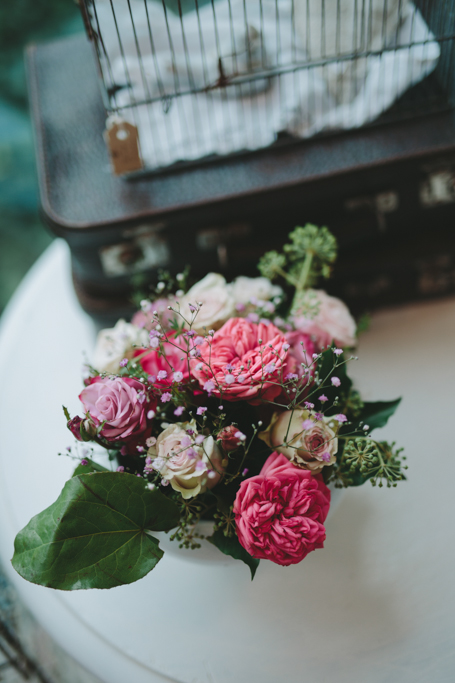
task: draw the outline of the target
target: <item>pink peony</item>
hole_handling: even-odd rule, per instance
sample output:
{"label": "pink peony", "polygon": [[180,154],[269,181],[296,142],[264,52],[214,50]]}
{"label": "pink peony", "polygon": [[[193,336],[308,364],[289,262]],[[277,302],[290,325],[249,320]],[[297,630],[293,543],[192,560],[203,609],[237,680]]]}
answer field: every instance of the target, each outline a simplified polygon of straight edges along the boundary
{"label": "pink peony", "polygon": [[[310,336],[302,331],[296,330],[285,334],[287,342],[290,346],[286,367],[284,373],[285,378],[290,373],[297,374],[299,378],[309,374],[314,375],[315,365],[312,356],[315,351],[315,346]],[[301,365],[303,364],[308,367],[308,371]]]}
{"label": "pink peony", "polygon": [[[140,363],[144,371],[150,376],[158,378],[158,381],[151,381],[161,386],[169,386],[173,381],[173,375],[178,372],[182,373],[181,381],[186,381],[189,376],[187,356],[188,358],[188,349],[182,337],[174,337],[171,333],[166,336],[169,341],[161,341],[159,346],[163,349],[165,356],[160,353],[160,348],[150,350],[148,354],[141,358]],[[145,351],[142,349],[135,352],[135,356],[141,355]],[[160,372],[166,373],[166,377],[158,376]]]}
{"label": "pink peony", "polygon": [[304,308],[309,310],[303,314],[296,312],[293,320],[295,328],[311,336],[314,340],[318,351],[325,347],[330,346],[333,342],[340,347],[353,347],[356,343],[356,324],[347,307],[340,299],[331,296],[322,290],[308,290],[305,294]]}
{"label": "pink peony", "polygon": [[82,391],[79,397],[84,406],[85,411],[89,413],[96,424],[105,423],[100,434],[108,441],[127,441],[136,439],[138,435],[147,429],[146,414],[150,409],[150,403],[142,400],[145,385],[133,378],[123,377],[110,377],[102,378],[98,376]]}
{"label": "pink peony", "polygon": [[283,349],[286,339],[282,332],[272,324],[254,323],[241,318],[232,318],[210,338],[205,340],[199,347],[200,356],[191,360],[191,371],[202,387],[210,379],[216,384],[212,393],[232,401],[262,398],[272,399],[280,393],[281,389],[278,385],[283,367],[287,357],[287,351]]}
{"label": "pink peony", "polygon": [[283,455],[274,452],[268,458],[259,475],[251,477],[240,484],[234,505],[234,511],[239,541],[251,556],[260,559],[267,559],[284,566],[299,563],[309,552],[322,547],[326,536],[324,524],[330,505],[330,491],[319,475],[314,476],[308,471],[297,468]]}

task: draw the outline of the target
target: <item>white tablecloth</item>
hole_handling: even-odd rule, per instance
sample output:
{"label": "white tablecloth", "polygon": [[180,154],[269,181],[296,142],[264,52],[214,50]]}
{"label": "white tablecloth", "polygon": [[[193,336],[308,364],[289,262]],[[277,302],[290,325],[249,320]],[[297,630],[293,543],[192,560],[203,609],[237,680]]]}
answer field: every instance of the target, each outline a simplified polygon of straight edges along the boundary
{"label": "white tablecloth", "polygon": [[455,679],[455,523],[455,456],[453,444],[455,368],[455,299],[432,302],[376,313],[369,331],[363,335],[353,372],[366,399],[391,399],[403,394],[403,405],[384,432],[384,438],[396,439],[409,455],[409,480],[393,490],[377,490],[368,485],[348,491],[327,526],[326,547],[308,556],[302,564],[285,569],[263,561],[252,584],[245,565],[210,567],[166,555],[153,572],[135,584],[108,591],[57,592],[24,582],[10,567],[14,535],[34,515],[56,499],[74,463],[56,454],[72,442],[61,409],[62,402],[76,414],[83,350],[90,352],[93,342],[93,325],[78,307],[70,282],[69,254],[63,242],[54,242],[24,281],[4,316],[0,342],[0,556],[22,596],[45,628],[72,655],[106,683],[156,683],[169,680],[184,683],[327,683],[448,683]]}

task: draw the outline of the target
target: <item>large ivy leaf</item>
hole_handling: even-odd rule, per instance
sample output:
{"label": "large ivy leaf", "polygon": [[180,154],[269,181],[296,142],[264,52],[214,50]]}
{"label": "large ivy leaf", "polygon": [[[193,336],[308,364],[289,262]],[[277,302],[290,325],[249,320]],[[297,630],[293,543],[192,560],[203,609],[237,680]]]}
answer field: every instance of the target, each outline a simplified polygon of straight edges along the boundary
{"label": "large ivy leaf", "polygon": [[218,548],[221,552],[238,560],[242,561],[250,567],[251,574],[252,581],[259,565],[260,560],[252,557],[241,545],[236,535],[226,537],[223,532],[218,530],[209,538],[207,540]]}
{"label": "large ivy leaf", "polygon": [[151,491],[146,488],[143,479],[127,473],[107,472],[76,475],[67,482],[56,502],[32,519],[26,527],[17,535],[12,565],[23,578],[33,583],[64,590],[95,588],[108,588],[133,582],[141,578],[151,571],[163,555],[156,539],[146,531],[167,531],[178,525],[180,514],[176,505],[157,490]]}
{"label": "large ivy leaf", "polygon": [[352,431],[353,429],[358,427],[360,421],[369,426],[369,433],[375,429],[383,427],[386,425],[389,419],[395,412],[401,401],[401,398],[392,401],[364,403],[361,414],[353,424],[349,425],[349,431]]}

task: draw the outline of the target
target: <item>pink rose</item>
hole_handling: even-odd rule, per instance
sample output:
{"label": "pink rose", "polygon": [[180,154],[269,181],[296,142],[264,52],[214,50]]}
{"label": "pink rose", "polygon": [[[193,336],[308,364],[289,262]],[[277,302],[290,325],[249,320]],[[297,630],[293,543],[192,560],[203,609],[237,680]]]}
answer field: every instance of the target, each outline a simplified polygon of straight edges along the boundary
{"label": "pink rose", "polygon": [[[186,381],[189,377],[188,363],[187,359],[189,350],[181,337],[176,338],[171,334],[167,334],[166,338],[170,341],[160,341],[160,348],[153,349],[139,361],[144,371],[151,376],[159,379],[151,382],[160,386],[172,384],[174,377],[174,373],[180,372],[182,375],[181,381]],[[137,356],[144,353],[144,349],[136,351],[134,355]],[[164,352],[164,357],[160,351],[161,347]],[[165,372],[167,376],[158,375]]]}
{"label": "pink rose", "polygon": [[287,351],[283,349],[286,339],[282,332],[272,324],[254,323],[242,318],[232,318],[210,338],[206,339],[199,347],[200,356],[191,360],[191,372],[203,388],[208,379],[214,382],[213,394],[233,401],[263,398],[272,399],[280,393],[281,389],[277,384],[280,380],[282,369],[287,357]]}
{"label": "pink rose", "polygon": [[275,452],[268,458],[259,475],[244,480],[240,485],[233,508],[235,516],[239,541],[251,556],[260,559],[267,559],[284,566],[299,563],[309,552],[322,547],[326,536],[324,524],[330,505],[330,492],[320,476],[313,476],[309,471],[298,469],[284,456]]}
{"label": "pink rose", "polygon": [[325,347],[330,346],[333,342],[340,347],[353,347],[356,343],[356,324],[347,307],[340,299],[330,296],[323,290],[307,290],[303,304],[303,313],[295,312],[293,320],[296,329],[309,335],[314,339],[318,351]]}
{"label": "pink rose", "polygon": [[[305,376],[314,374],[315,366],[312,356],[315,351],[315,346],[310,336],[299,330],[289,332],[285,334],[287,342],[290,346],[286,367],[284,374],[285,378],[290,373],[297,374],[299,378]],[[306,371],[302,364],[308,368]]]}
{"label": "pink rose", "polygon": [[336,423],[333,418],[327,417],[317,420],[315,415],[307,410],[297,408],[297,409],[274,413],[266,430],[257,435],[271,448],[284,455],[298,466],[311,471],[315,474],[320,472],[324,466],[330,466],[335,463],[338,444]]}
{"label": "pink rose", "polygon": [[136,379],[125,377],[104,378],[96,377],[81,393],[79,397],[84,406],[85,411],[89,413],[96,424],[105,423],[100,435],[109,441],[126,441],[134,439],[147,428],[146,415],[151,406],[149,401],[144,400],[144,385]]}

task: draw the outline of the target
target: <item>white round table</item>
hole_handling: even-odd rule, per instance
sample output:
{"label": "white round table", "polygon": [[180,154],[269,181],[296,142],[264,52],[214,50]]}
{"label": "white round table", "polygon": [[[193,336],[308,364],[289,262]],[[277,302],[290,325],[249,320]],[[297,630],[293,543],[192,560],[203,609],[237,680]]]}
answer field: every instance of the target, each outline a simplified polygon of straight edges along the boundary
{"label": "white round table", "polygon": [[245,565],[211,567],[166,554],[153,572],[139,582],[107,591],[57,592],[27,583],[10,568],[14,536],[33,516],[55,500],[75,463],[56,454],[72,443],[61,408],[63,402],[74,415],[78,410],[81,363],[93,347],[94,329],[90,320],[79,308],[72,290],[68,249],[63,242],[55,242],[28,274],[4,315],[0,343],[0,557],[21,596],[47,631],[79,662],[106,683],[156,683],[166,681],[185,683],[325,683],[330,680],[339,683],[447,683],[455,679],[455,522],[455,461],[453,429],[455,408],[455,299],[412,305],[375,314],[369,331],[362,336],[358,362],[350,367],[366,399],[391,399],[403,394],[404,401],[383,436],[405,446],[409,461],[409,480],[390,490],[376,490],[369,485],[349,490],[328,523],[326,547],[309,555],[300,565],[284,568],[263,561],[253,583]]}

